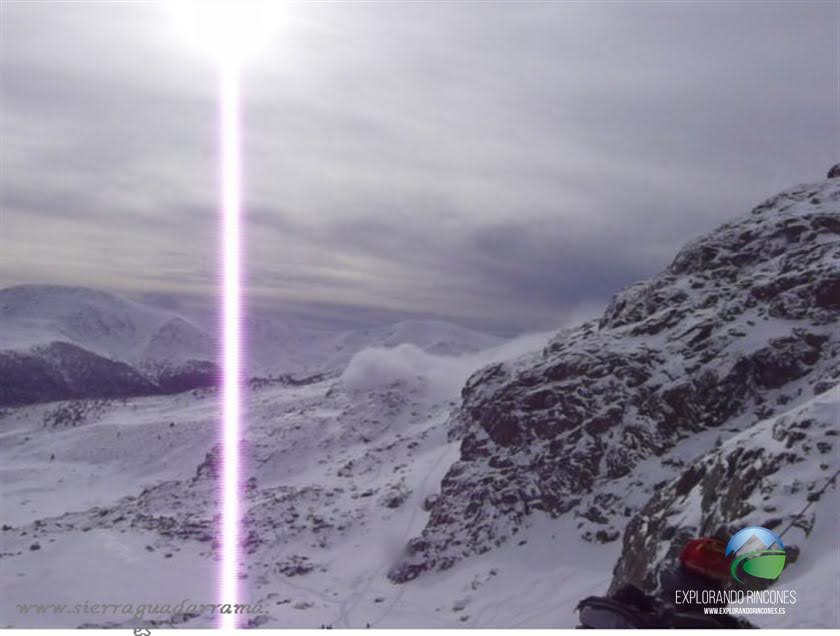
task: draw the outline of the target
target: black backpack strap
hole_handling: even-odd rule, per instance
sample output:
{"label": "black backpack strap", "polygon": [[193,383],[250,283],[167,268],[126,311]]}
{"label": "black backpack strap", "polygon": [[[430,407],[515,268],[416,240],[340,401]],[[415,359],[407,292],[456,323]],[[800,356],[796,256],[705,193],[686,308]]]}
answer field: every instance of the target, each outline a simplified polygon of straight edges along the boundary
{"label": "black backpack strap", "polygon": [[654,614],[644,612],[636,608],[608,598],[591,596],[582,600],[576,608],[579,613],[580,623],[583,628],[608,629],[624,629],[657,627]]}

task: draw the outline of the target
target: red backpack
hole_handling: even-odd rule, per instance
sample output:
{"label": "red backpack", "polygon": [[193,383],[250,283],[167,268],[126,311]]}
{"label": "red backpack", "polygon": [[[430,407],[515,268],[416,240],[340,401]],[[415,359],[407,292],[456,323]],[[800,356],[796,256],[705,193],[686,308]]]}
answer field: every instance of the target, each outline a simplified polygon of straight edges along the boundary
{"label": "red backpack", "polygon": [[697,538],[687,542],[680,555],[680,563],[685,568],[712,579],[723,580],[728,579],[730,570],[730,560],[725,556],[726,543],[722,540],[710,537]]}

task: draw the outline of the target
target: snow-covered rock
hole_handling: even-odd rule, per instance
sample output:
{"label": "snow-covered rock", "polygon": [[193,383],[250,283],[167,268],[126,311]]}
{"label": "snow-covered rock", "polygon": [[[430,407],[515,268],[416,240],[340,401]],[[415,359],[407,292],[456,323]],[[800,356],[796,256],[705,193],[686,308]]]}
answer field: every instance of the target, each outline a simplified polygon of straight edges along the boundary
{"label": "snow-covered rock", "polygon": [[[838,520],[838,485],[829,483],[840,468],[840,432],[837,425],[840,408],[840,387],[833,388],[788,411],[757,423],[729,439],[687,467],[679,478],[660,490],[630,522],[625,532],[623,550],[614,572],[613,589],[631,583],[650,593],[656,593],[660,586],[659,573],[675,566],[680,551],[688,539],[700,536],[717,536],[725,540],[743,527],[762,526],[782,533],[789,554],[807,554],[836,563],[840,557],[840,545],[826,546],[811,545],[811,539],[818,522],[836,531]],[[785,580],[797,574],[799,566],[789,558]],[[840,609],[835,603],[833,624],[840,624]],[[837,578],[825,582],[837,586]]]}
{"label": "snow-covered rock", "polygon": [[444,477],[440,496],[421,535],[408,543],[407,554],[389,572],[394,581],[405,582],[430,569],[446,569],[463,558],[492,550],[522,531],[536,513],[577,516],[582,537],[605,543],[617,539],[627,521],[661,485],[678,475],[681,465],[711,447],[715,434],[727,436],[802,404],[840,382],[840,180],[830,179],[785,190],[748,213],[685,246],[665,272],[616,294],[601,319],[561,333],[539,353],[487,367],[469,378],[451,426],[461,435],[460,457]]}

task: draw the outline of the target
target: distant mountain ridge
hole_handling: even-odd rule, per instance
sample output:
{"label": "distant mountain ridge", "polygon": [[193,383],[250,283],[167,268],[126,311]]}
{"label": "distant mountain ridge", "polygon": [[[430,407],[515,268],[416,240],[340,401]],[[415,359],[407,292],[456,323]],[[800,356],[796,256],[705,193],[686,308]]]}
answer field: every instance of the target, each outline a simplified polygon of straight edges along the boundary
{"label": "distant mountain ridge", "polygon": [[162,392],[156,385],[126,363],[108,359],[66,342],[53,342],[46,345],[39,345],[27,352],[9,351],[0,352],[0,406],[16,406],[40,402],[84,398],[110,398],[149,395]]}
{"label": "distant mountain ridge", "polygon": [[[218,379],[217,340],[212,329],[172,310],[156,308],[118,295],[88,288],[47,285],[21,285],[0,290],[0,407],[63,399],[132,396],[175,393],[215,385]],[[370,346],[390,347],[409,342],[429,352],[453,355],[477,351],[499,343],[502,339],[441,321],[410,320],[391,325],[337,332],[291,325],[273,316],[255,313],[248,318],[245,328],[248,338],[249,369],[252,377],[295,374],[306,375],[340,372],[356,352]]]}
{"label": "distant mountain ridge", "polygon": [[47,285],[21,285],[0,290],[0,350],[23,350],[57,341],[68,342],[101,356],[136,364],[150,360],[159,361],[190,358],[213,358],[215,347],[213,338],[198,325],[171,311],[160,309],[130,300],[118,295],[88,288]]}
{"label": "distant mountain ridge", "polygon": [[214,385],[218,374],[214,360],[215,345],[212,338],[197,325],[173,312],[152,307],[109,293],[88,288],[47,285],[22,285],[0,290],[0,405],[10,406],[63,399],[124,397],[169,393]]}

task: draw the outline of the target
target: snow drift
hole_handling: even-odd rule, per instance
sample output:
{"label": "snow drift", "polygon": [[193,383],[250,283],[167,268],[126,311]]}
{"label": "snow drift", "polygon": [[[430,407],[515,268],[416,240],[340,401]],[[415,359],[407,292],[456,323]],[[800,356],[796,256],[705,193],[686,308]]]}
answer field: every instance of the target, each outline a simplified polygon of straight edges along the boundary
{"label": "snow drift", "polygon": [[503,344],[474,353],[455,356],[430,353],[412,344],[402,344],[395,347],[373,347],[364,349],[354,355],[340,378],[346,390],[353,391],[366,391],[394,388],[423,393],[433,400],[445,400],[457,398],[467,378],[480,368],[501,360],[539,350],[550,339],[550,333],[524,335]]}

